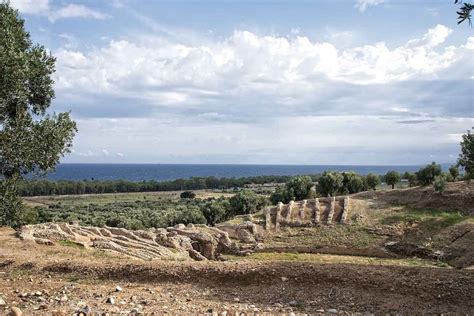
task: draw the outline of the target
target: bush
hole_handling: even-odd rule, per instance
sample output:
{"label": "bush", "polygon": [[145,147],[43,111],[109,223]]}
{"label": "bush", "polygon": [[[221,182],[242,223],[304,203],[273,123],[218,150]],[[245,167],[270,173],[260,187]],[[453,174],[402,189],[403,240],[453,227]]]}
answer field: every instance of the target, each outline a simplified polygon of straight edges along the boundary
{"label": "bush", "polygon": [[417,183],[417,177],[415,173],[409,172],[405,172],[403,178],[408,180],[409,186],[412,187],[416,185]]}
{"label": "bush", "polygon": [[334,196],[343,186],[343,177],[340,173],[334,172],[329,172],[325,171],[321,176],[318,181],[317,192],[323,196]]}
{"label": "bush", "polygon": [[307,199],[312,197],[312,188],[314,185],[312,179],[308,176],[299,176],[291,178],[287,183],[286,181],[285,187],[288,193],[289,198],[292,200],[300,200]]}
{"label": "bush", "polygon": [[368,186],[366,181],[363,177],[359,175],[354,172],[344,172],[342,173],[343,179],[343,187],[338,191],[342,194],[351,194],[359,192],[366,190]]}
{"label": "bush", "polygon": [[376,186],[380,184],[380,178],[379,176],[372,173],[369,173],[366,177],[366,181],[368,189],[376,190]]}
{"label": "bush", "polygon": [[230,206],[230,212],[229,216],[241,215],[246,214],[251,214],[256,212],[268,204],[268,200],[265,197],[257,195],[255,192],[248,190],[242,190],[235,195],[229,200]]}
{"label": "bush", "polygon": [[456,181],[456,180],[459,176],[459,170],[457,165],[451,165],[449,169],[449,173],[451,177],[452,181]]}
{"label": "bush", "polygon": [[435,177],[433,185],[436,192],[443,193],[446,187],[447,183],[447,178],[445,174],[442,174]]}
{"label": "bush", "polygon": [[462,135],[462,140],[460,144],[461,146],[461,153],[459,154],[458,163],[464,169],[465,173],[465,180],[474,179],[474,134],[469,129],[466,134]]}
{"label": "bush", "polygon": [[285,187],[280,186],[275,189],[275,191],[271,194],[270,199],[270,200],[272,204],[276,204],[279,202],[285,203],[285,204],[289,202],[291,199],[287,190]]}
{"label": "bush", "polygon": [[434,182],[435,178],[436,177],[442,174],[442,170],[440,165],[435,163],[435,162],[430,163],[432,164],[427,165],[419,170],[416,174],[418,182],[422,185],[428,185]]}
{"label": "bush", "polygon": [[185,191],[180,194],[180,198],[185,199],[193,199],[197,196],[196,195],[194,192],[190,191]]}
{"label": "bush", "polygon": [[230,205],[229,200],[224,198],[219,198],[221,199],[213,200],[211,199],[207,201],[203,207],[200,208],[205,218],[208,225],[213,226],[218,223],[226,220],[229,218],[229,214],[228,210],[230,209]]}

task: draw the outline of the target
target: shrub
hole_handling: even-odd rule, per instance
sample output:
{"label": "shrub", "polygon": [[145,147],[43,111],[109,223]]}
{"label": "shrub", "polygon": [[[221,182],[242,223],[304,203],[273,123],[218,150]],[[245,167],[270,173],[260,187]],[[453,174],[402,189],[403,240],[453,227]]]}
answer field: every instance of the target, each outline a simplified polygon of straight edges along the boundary
{"label": "shrub", "polygon": [[317,191],[323,196],[334,196],[343,186],[343,177],[340,173],[334,172],[329,172],[325,171],[321,176],[318,181]]}
{"label": "shrub", "polygon": [[461,146],[461,153],[459,154],[458,163],[464,169],[465,173],[465,177],[467,180],[474,179],[474,134],[469,129],[466,134],[462,135],[462,140],[460,144]]}
{"label": "shrub", "polygon": [[409,186],[412,187],[416,185],[417,183],[417,177],[415,173],[409,172],[405,172],[403,178],[408,180]]}
{"label": "shrub", "polygon": [[430,163],[432,164],[427,165],[419,170],[416,174],[418,182],[422,185],[428,185],[432,183],[435,179],[435,177],[441,175],[442,171],[441,167],[440,165],[435,163],[435,162]]}
{"label": "shrub", "polygon": [[301,200],[313,197],[312,196],[312,188],[314,185],[311,178],[308,176],[299,176],[291,178],[287,183],[286,181],[285,187],[288,193],[289,198],[292,200]]}
{"label": "shrub", "polygon": [[363,177],[359,175],[354,172],[344,172],[342,173],[343,179],[343,187],[338,191],[342,194],[350,194],[359,192],[363,191],[367,189],[367,185],[366,181]]}
{"label": "shrub", "polygon": [[369,189],[376,190],[376,186],[380,184],[381,181],[379,176],[372,173],[369,173],[366,177],[366,182]]}
{"label": "shrub", "polygon": [[202,213],[205,218],[208,225],[213,226],[217,223],[227,220],[229,217],[229,212],[230,206],[229,199],[221,198],[216,200],[211,199],[206,202],[201,208]]}
{"label": "shrub", "polygon": [[184,191],[180,194],[180,198],[185,199],[193,199],[197,196],[196,195],[194,192],[190,191]]}
{"label": "shrub", "polygon": [[436,192],[443,193],[446,187],[447,183],[447,178],[445,174],[442,174],[435,177],[433,185]]}
{"label": "shrub", "polygon": [[457,165],[451,165],[449,169],[449,173],[451,177],[452,181],[456,181],[456,180],[459,176],[459,170]]}
{"label": "shrub", "polygon": [[230,206],[230,212],[229,216],[241,215],[246,214],[250,214],[254,213],[262,208],[268,204],[266,198],[258,195],[254,192],[249,190],[242,190],[236,194],[229,200]]}

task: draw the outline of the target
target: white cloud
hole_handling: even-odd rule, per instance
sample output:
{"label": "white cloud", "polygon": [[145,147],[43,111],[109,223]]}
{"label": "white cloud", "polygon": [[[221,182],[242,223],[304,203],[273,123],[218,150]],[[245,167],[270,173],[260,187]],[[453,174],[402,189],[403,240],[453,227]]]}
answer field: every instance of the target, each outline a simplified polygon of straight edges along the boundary
{"label": "white cloud", "polygon": [[419,36],[395,47],[383,42],[348,48],[337,43],[315,42],[300,34],[287,37],[265,36],[246,31],[237,31],[223,39],[193,37],[190,41],[172,36],[145,36],[108,42],[105,46],[86,51],[63,48],[53,53],[57,58],[56,88],[59,104],[67,105],[78,119],[79,132],[74,145],[78,153],[99,153],[106,147],[111,156],[100,154],[83,157],[76,153],[69,158],[85,161],[221,163],[355,163],[376,164],[423,163],[427,160],[452,161],[449,155],[457,151],[459,140],[448,135],[461,133],[474,123],[469,96],[472,90],[469,79],[473,74],[472,55],[474,37],[469,38],[464,45],[450,46],[445,44],[451,30],[439,24]]}
{"label": "white cloud", "polygon": [[57,89],[63,92],[75,92],[137,98],[155,105],[182,105],[191,106],[226,95],[260,94],[272,98],[279,104],[296,103],[309,97],[321,88],[321,84],[328,81],[359,85],[379,84],[404,81],[410,79],[432,79],[458,61],[469,56],[472,52],[466,51],[474,45],[440,47],[452,30],[438,24],[419,39],[410,40],[404,45],[390,49],[384,42],[341,50],[333,44],[325,42],[312,42],[305,36],[290,37],[260,36],[247,31],[235,31],[233,35],[221,41],[206,41],[201,44],[188,44],[161,37],[133,41],[129,40],[111,41],[105,47],[87,52],[65,49],[55,52],[57,59]]}
{"label": "white cloud", "polygon": [[53,22],[59,19],[70,18],[92,18],[102,20],[108,17],[107,15],[87,7],[83,5],[70,4],[53,11],[48,14],[48,19]]}
{"label": "white cloud", "polygon": [[42,14],[43,14],[49,11],[49,0],[10,0],[10,2],[11,6],[18,10],[22,13],[35,15]]}
{"label": "white cloud", "polygon": [[18,9],[21,13],[25,14],[46,16],[52,23],[60,19],[71,18],[83,18],[104,19],[108,17],[108,15],[95,10],[83,5],[69,4],[65,6],[59,7],[51,7],[49,0],[12,0],[11,3],[12,7]]}
{"label": "white cloud", "polygon": [[366,9],[371,6],[376,6],[381,4],[385,2],[385,0],[357,0],[355,7],[361,12],[365,12]]}

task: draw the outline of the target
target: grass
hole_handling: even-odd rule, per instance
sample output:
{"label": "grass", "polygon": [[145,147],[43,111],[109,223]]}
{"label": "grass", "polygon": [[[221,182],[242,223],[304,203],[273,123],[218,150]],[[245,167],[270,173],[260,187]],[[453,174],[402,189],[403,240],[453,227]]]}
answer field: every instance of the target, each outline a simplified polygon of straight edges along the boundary
{"label": "grass", "polygon": [[369,247],[378,243],[382,238],[367,231],[363,226],[355,225],[337,225],[329,226],[323,225],[316,228],[294,228],[290,229],[284,228],[280,230],[280,232],[270,235],[266,242],[273,246],[286,246],[327,247],[338,247],[357,248],[357,249]]}
{"label": "grass", "polygon": [[320,264],[348,264],[367,265],[400,266],[434,267],[447,267],[447,265],[438,261],[414,258],[398,259],[390,259],[370,257],[335,255],[321,254],[291,253],[287,252],[283,253],[269,252],[271,253],[255,253],[245,257],[233,256],[224,256],[231,261],[239,261],[246,260],[267,262],[268,261],[287,261],[310,262]]}
{"label": "grass", "polygon": [[58,243],[59,245],[68,247],[72,247],[82,249],[84,249],[84,245],[80,244],[70,240],[60,240]]}
{"label": "grass", "polygon": [[[148,201],[178,200],[181,191],[168,191],[164,192],[148,192],[126,193],[91,194],[79,195],[46,196],[34,197],[23,197],[26,204],[32,207],[39,206],[47,206],[53,204],[60,203],[65,206],[78,206],[91,204],[102,205],[117,202],[131,202],[147,200]],[[210,197],[231,196],[234,194],[217,192],[205,190],[196,190],[197,198],[205,199]]]}
{"label": "grass", "polygon": [[448,226],[453,225],[465,219],[465,216],[457,212],[450,212],[435,210],[427,210],[409,209],[405,209],[399,213],[387,216],[381,220],[381,224],[391,225],[399,223],[407,223],[407,224],[423,222],[425,223],[429,223],[429,226],[434,229],[439,228],[443,228]]}

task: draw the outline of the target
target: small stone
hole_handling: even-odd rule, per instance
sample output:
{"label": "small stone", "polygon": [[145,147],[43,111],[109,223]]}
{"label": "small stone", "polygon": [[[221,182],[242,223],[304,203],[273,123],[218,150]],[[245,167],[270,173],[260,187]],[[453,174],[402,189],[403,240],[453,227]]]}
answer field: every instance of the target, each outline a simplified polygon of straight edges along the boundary
{"label": "small stone", "polygon": [[108,297],[106,301],[106,303],[114,305],[112,304],[115,304],[115,299],[112,297]]}
{"label": "small stone", "polygon": [[315,311],[318,313],[323,313],[326,311],[323,309],[319,309]]}
{"label": "small stone", "polygon": [[294,316],[297,315],[293,312],[290,312],[289,315],[290,316]]}
{"label": "small stone", "polygon": [[297,301],[293,300],[289,302],[289,305],[292,306],[296,306],[298,304]]}
{"label": "small stone", "polygon": [[328,309],[327,312],[331,314],[336,314],[339,312],[335,309]]}
{"label": "small stone", "polygon": [[37,291],[33,294],[36,296],[42,296],[43,293],[41,291]]}
{"label": "small stone", "polygon": [[63,295],[59,300],[62,302],[64,302],[68,301],[68,296],[67,295]]}
{"label": "small stone", "polygon": [[10,312],[9,315],[10,316],[22,316],[23,314],[21,310],[17,307],[12,307]]}
{"label": "small stone", "polygon": [[119,286],[117,286],[115,290],[117,292],[121,292],[122,290],[123,289]]}
{"label": "small stone", "polygon": [[220,313],[219,316],[227,316],[227,311],[224,311]]}
{"label": "small stone", "polygon": [[234,300],[234,302],[240,302],[240,299],[237,297],[235,297]]}
{"label": "small stone", "polygon": [[6,302],[1,298],[0,299],[0,306],[6,306]]}
{"label": "small stone", "polygon": [[40,310],[44,310],[48,308],[49,307],[45,304],[41,304],[39,307]]}
{"label": "small stone", "polygon": [[288,280],[288,278],[283,276],[281,278],[282,283],[283,282],[284,282]]}

